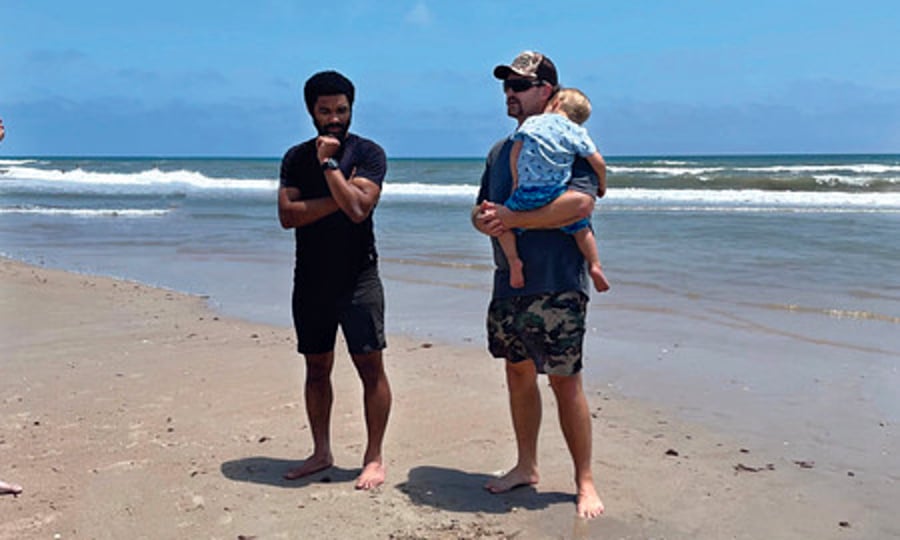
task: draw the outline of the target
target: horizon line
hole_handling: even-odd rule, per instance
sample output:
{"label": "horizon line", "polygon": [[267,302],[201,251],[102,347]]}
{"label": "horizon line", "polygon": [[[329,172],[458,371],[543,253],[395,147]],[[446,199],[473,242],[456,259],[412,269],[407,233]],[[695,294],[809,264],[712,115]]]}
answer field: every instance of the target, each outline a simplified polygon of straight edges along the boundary
{"label": "horizon line", "polygon": [[[894,152],[780,152],[764,153],[760,152],[732,153],[693,153],[623,154],[604,154],[605,159],[673,158],[717,158],[740,157],[803,157],[868,156],[900,156],[900,151]],[[0,155],[0,160],[9,159],[139,159],[144,160],[157,159],[206,160],[210,159],[229,160],[281,160],[283,156],[248,156],[226,155],[210,155],[148,154],[144,155],[134,154],[33,154],[29,155]],[[388,156],[387,160],[485,160],[484,154],[474,156],[400,156],[392,157]]]}

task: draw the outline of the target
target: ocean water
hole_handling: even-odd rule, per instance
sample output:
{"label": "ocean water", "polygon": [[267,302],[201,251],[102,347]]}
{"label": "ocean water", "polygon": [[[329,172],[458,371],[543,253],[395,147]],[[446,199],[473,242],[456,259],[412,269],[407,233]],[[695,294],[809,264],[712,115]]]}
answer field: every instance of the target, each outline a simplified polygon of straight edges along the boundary
{"label": "ocean water", "polygon": [[[592,215],[602,259],[613,289],[591,299],[585,378],[600,391],[608,386],[631,396],[648,399],[744,436],[790,443],[813,452],[824,445],[836,461],[900,466],[896,426],[900,417],[900,203],[900,155],[815,156],[610,157],[609,191]],[[256,321],[289,326],[293,234],[280,228],[275,214],[279,159],[41,158],[0,158],[0,255],[39,265],[127,279],[206,296],[219,311]],[[484,347],[484,317],[490,290],[492,262],[488,240],[473,230],[468,219],[484,163],[479,159],[392,159],[374,221],[386,288],[389,333]]]}

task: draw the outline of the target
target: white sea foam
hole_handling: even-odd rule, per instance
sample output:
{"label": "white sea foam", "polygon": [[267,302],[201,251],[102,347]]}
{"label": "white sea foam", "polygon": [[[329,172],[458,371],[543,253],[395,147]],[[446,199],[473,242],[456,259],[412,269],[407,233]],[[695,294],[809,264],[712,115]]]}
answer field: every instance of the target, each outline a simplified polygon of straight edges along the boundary
{"label": "white sea foam", "polygon": [[[685,190],[630,188],[609,188],[606,197],[598,202],[598,207],[613,205],[635,209],[642,207],[662,210],[666,208],[693,209],[719,209],[755,211],[775,210],[810,211],[865,211],[888,212],[900,211],[900,193],[879,193],[749,190]],[[445,186],[416,183],[403,184],[385,184],[383,197],[385,201],[398,200],[418,200],[427,202],[438,199],[449,201],[474,201],[478,191],[477,185],[453,185]]]}
{"label": "white sea foam", "polygon": [[11,166],[4,170],[0,170],[0,177],[5,180],[4,184],[8,185],[13,181],[45,182],[57,187],[67,186],[133,188],[158,189],[173,188],[201,190],[273,190],[277,188],[278,180],[254,179],[210,178],[198,172],[185,170],[171,171],[163,171],[157,168],[131,173],[111,173],[87,171],[78,168],[67,171],[42,169],[30,167]]}
{"label": "white sea foam", "polygon": [[0,208],[0,214],[29,214],[78,217],[119,217],[130,218],[153,217],[163,216],[172,211],[168,209],[97,209],[75,208]]}
{"label": "white sea foam", "polygon": [[842,185],[851,186],[866,187],[877,181],[893,183],[900,182],[900,177],[892,178],[881,178],[870,176],[850,176],[835,174],[815,174],[813,177],[817,184],[829,186],[837,186]]}
{"label": "white sea foam", "polygon": [[[734,167],[684,167],[685,163],[674,162],[668,163],[654,162],[654,166],[643,166],[639,165],[625,166],[608,165],[609,173],[626,174],[651,174],[677,176],[682,175],[696,175],[727,171],[736,171],[750,173],[782,173],[790,175],[837,172],[856,174],[873,174],[880,175],[892,173],[900,173],[900,165],[891,165],[868,163],[857,164],[813,165],[781,165]],[[673,165],[671,166],[657,166],[659,165]]]}
{"label": "white sea foam", "polygon": [[900,209],[900,193],[863,193],[829,192],[776,191],[758,190],[659,190],[632,188],[610,188],[604,200],[613,203],[655,203],[655,207],[676,203],[680,206],[700,205],[705,206],[726,205],[730,208],[742,206],[751,207],[838,208],[896,210]]}
{"label": "white sea foam", "polygon": [[631,174],[635,173],[665,175],[671,176],[694,175],[706,174],[724,171],[727,168],[721,167],[662,167],[630,166],[626,167],[609,165],[607,170],[611,174]]}
{"label": "white sea foam", "polygon": [[[185,170],[163,171],[157,168],[133,173],[102,173],[75,169],[67,171],[47,170],[33,167],[12,166],[0,170],[0,192],[13,189],[20,190],[51,191],[55,194],[94,192],[114,194],[192,192],[231,190],[247,193],[277,190],[278,181],[273,179],[252,179],[210,178],[198,172]],[[785,191],[746,189],[723,190],[620,188],[610,188],[604,201],[630,206],[649,204],[656,208],[675,205],[682,207],[700,206],[707,207],[726,206],[733,209],[738,207],[759,208],[824,208],[873,209],[879,211],[892,211],[900,208],[900,193],[887,192]],[[383,200],[413,200],[430,201],[437,200],[474,202],[478,192],[478,186],[473,184],[394,183],[388,177],[383,186]],[[829,185],[865,185],[877,179],[871,176],[849,176],[834,174],[815,175],[817,182]],[[676,174],[697,173],[701,171],[719,171],[721,167],[693,168],[628,167],[624,169],[663,170]],[[789,167],[793,170],[805,166]]]}
{"label": "white sea foam", "polygon": [[18,160],[0,159],[0,167],[13,166],[23,165],[32,163],[36,163],[39,161],[32,159],[22,159]]}
{"label": "white sea foam", "polygon": [[385,182],[383,188],[384,196],[389,197],[407,198],[412,197],[466,197],[474,200],[479,190],[478,186],[466,184],[460,184],[442,185],[419,183],[395,183]]}
{"label": "white sea foam", "polygon": [[868,164],[841,164],[839,165],[804,165],[749,167],[736,167],[732,170],[751,172],[797,173],[808,173],[845,172],[865,174],[885,174],[895,172],[900,172],[900,165]]}

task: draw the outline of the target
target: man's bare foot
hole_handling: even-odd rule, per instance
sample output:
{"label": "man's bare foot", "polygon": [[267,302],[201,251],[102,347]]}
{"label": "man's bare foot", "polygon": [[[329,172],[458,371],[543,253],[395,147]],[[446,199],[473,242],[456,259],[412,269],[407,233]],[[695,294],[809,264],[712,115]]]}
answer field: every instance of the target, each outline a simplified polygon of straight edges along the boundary
{"label": "man's bare foot", "polygon": [[383,484],[386,478],[386,469],[380,461],[373,461],[365,465],[356,481],[355,488],[362,490],[371,490]]}
{"label": "man's bare foot", "polygon": [[524,264],[520,259],[517,259],[509,261],[510,273],[510,286],[513,288],[521,288],[525,286],[524,270]]}
{"label": "man's bare foot", "polygon": [[597,493],[595,488],[592,484],[579,489],[576,501],[576,510],[577,516],[586,519],[592,519],[597,517],[604,512],[604,506]]}
{"label": "man's bare foot", "polygon": [[22,486],[1,481],[0,482],[0,495],[11,494],[17,496],[23,492]]}
{"label": "man's bare foot", "polygon": [[589,274],[594,284],[596,290],[601,293],[610,290],[610,285],[604,274],[600,265],[591,265],[589,269]]}
{"label": "man's bare foot", "polygon": [[537,472],[521,472],[517,469],[513,469],[500,477],[489,480],[485,485],[485,489],[493,494],[503,493],[522,486],[536,485],[539,481],[539,476]]}
{"label": "man's bare foot", "polygon": [[329,468],[333,465],[333,459],[330,455],[323,458],[319,458],[314,455],[303,462],[303,464],[298,467],[291,469],[282,476],[286,480],[295,480]]}

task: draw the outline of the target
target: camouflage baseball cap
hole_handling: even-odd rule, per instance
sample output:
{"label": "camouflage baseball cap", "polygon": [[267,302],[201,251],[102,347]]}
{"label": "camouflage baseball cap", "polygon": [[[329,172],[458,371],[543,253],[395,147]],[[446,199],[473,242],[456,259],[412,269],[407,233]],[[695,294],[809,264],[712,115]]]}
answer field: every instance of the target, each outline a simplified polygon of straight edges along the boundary
{"label": "camouflage baseball cap", "polygon": [[500,65],[496,66],[493,72],[494,76],[498,79],[505,80],[512,73],[529,78],[539,79],[547,82],[554,86],[558,85],[558,78],[555,66],[549,58],[540,53],[532,51],[524,51],[517,56],[510,65]]}

